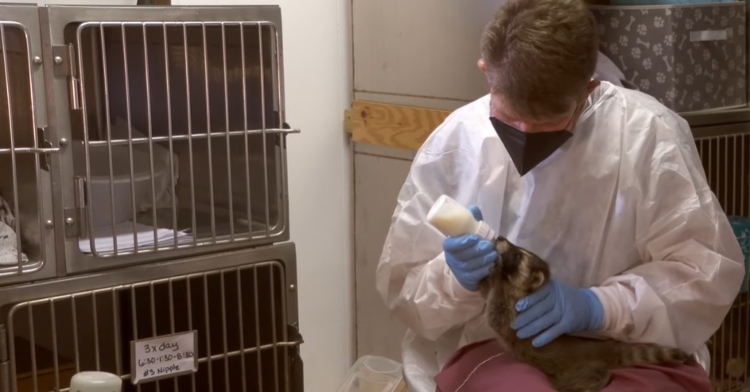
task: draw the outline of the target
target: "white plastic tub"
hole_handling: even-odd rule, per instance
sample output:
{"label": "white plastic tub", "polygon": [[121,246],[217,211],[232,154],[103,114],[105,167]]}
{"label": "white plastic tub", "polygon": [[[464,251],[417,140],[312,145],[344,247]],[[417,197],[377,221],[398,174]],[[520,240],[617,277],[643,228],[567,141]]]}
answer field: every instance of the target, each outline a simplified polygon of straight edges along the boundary
{"label": "white plastic tub", "polygon": [[387,358],[376,356],[363,356],[351,367],[343,384],[338,392],[397,392],[404,390],[403,375],[403,368],[401,364]]}
{"label": "white plastic tub", "polygon": [[[110,181],[109,150],[107,145],[89,146],[91,175],[90,190],[91,194],[88,199],[92,204],[93,228],[126,222],[133,219],[133,212],[131,188],[134,189],[136,213],[153,209],[150,150],[148,144],[133,144],[133,174],[131,187],[130,154],[128,145],[112,145],[112,181]],[[157,208],[171,207],[171,200],[174,195],[174,190],[171,185],[172,180],[169,175],[169,150],[154,143],[153,154],[154,177],[153,189]],[[85,147],[82,142],[76,142],[71,144],[74,157],[75,176],[86,177]],[[113,138],[127,139],[127,126],[119,117],[112,128]],[[172,157],[175,170],[175,184],[178,180],[178,157],[174,153]],[[132,138],[145,137],[138,130],[132,129]],[[115,216],[113,221],[110,200],[114,200],[114,208]],[[110,191],[110,183],[113,183],[114,193]]]}

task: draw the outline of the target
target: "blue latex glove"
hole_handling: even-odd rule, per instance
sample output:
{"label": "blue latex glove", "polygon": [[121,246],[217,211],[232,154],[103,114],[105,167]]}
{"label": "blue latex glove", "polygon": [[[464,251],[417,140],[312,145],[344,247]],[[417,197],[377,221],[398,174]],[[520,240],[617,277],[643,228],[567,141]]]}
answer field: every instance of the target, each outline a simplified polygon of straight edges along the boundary
{"label": "blue latex glove", "polygon": [[[447,237],[443,243],[443,248],[448,266],[461,286],[470,291],[477,291],[479,288],[479,282],[489,275],[489,270],[494,264],[498,257],[497,253],[494,249],[494,245],[490,241],[486,240],[475,234],[471,234],[453,237]],[[472,213],[477,222],[482,220],[482,214],[478,207],[471,204],[468,208]]]}
{"label": "blue latex glove", "polygon": [[532,342],[532,346],[539,347],[544,346],[563,334],[570,334],[601,329],[603,325],[604,313],[603,306],[595,294],[589,289],[575,289],[555,280],[552,280],[538,291],[518,301],[515,308],[519,313],[511,327],[516,330],[519,338],[524,339],[539,334]]}

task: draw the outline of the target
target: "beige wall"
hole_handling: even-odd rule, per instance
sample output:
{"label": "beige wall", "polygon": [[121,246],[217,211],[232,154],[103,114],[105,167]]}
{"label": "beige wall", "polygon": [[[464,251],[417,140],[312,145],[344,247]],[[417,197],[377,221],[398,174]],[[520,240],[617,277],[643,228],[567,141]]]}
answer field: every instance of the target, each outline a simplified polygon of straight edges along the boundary
{"label": "beige wall", "polygon": [[[469,2],[458,2],[454,0],[381,0],[377,1],[353,0],[354,99],[452,110],[486,93],[485,80],[476,65],[481,32],[502,0],[477,0]],[[375,289],[374,275],[396,201],[396,197],[410,168],[413,152],[366,145],[354,145],[355,235],[356,355],[381,355],[400,361],[400,346],[405,328],[391,316]]]}
{"label": "beige wall", "polygon": [[400,345],[405,329],[399,322],[393,319],[375,289],[374,282],[375,272],[395,204],[397,194],[410,168],[413,153],[365,145],[356,145],[354,158],[355,194],[355,244],[357,309],[356,313],[357,323],[356,333],[357,345],[357,355],[378,355],[387,357],[400,362]]}
{"label": "beige wall", "polygon": [[404,103],[443,109],[452,109],[485,93],[485,81],[476,65],[481,32],[502,0],[476,0],[468,3],[449,0],[411,0],[407,2],[395,0],[368,1],[363,0],[353,0],[353,42],[355,99],[370,99],[381,102]]}

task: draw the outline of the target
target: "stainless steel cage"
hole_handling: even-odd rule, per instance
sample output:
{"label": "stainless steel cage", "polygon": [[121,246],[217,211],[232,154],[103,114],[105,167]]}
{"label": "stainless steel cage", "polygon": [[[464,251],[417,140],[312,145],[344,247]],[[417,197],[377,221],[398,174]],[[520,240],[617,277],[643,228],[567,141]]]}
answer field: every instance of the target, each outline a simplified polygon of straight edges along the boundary
{"label": "stainless steel cage", "polygon": [[301,363],[298,350],[302,340],[299,334],[296,307],[296,275],[294,245],[285,244],[257,250],[238,251],[165,263],[130,267],[123,270],[56,280],[36,286],[0,290],[2,317],[2,331],[0,343],[0,391],[25,392],[68,391],[71,375],[82,370],[100,370],[119,375],[126,381],[130,380],[132,361],[128,347],[131,341],[197,330],[198,372],[135,385],[124,381],[124,391],[302,391]]}
{"label": "stainless steel cage", "polygon": [[15,234],[15,262],[0,263],[0,285],[41,279],[284,241],[289,239],[286,164],[286,135],[295,132],[285,122],[280,8],[274,6],[222,7],[149,7],[148,13],[137,7],[47,6],[0,5],[2,60],[0,84],[5,93],[0,101],[0,168],[9,174],[0,181],[0,195],[5,201],[11,237]]}
{"label": "stainless steel cage", "polygon": [[67,391],[71,374],[84,370],[106,370],[129,381],[133,368],[129,345],[140,340],[194,330],[197,347],[197,372],[141,384],[124,383],[124,390],[165,391],[301,391],[301,366],[299,362],[294,244],[282,243],[289,239],[286,167],[286,136],[295,131],[285,123],[281,18],[279,6],[206,7],[132,7],[0,5],[0,391]]}
{"label": "stainless steel cage", "polygon": [[[750,124],[736,124],[712,128],[696,129],[696,143],[708,181],[728,216],[750,216]],[[715,392],[743,392],[750,389],[750,292],[740,293],[721,327],[708,343],[712,360],[710,374]]]}

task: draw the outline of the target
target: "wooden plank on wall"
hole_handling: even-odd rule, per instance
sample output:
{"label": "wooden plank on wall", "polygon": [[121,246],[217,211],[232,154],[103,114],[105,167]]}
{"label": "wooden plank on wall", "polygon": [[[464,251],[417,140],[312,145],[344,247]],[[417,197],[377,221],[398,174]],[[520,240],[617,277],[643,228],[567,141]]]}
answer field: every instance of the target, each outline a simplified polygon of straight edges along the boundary
{"label": "wooden plank on wall", "polygon": [[345,119],[347,131],[352,132],[352,141],[357,142],[410,150],[417,150],[437,126],[441,124],[450,113],[449,111],[411,106],[389,104],[365,101],[354,101]]}

